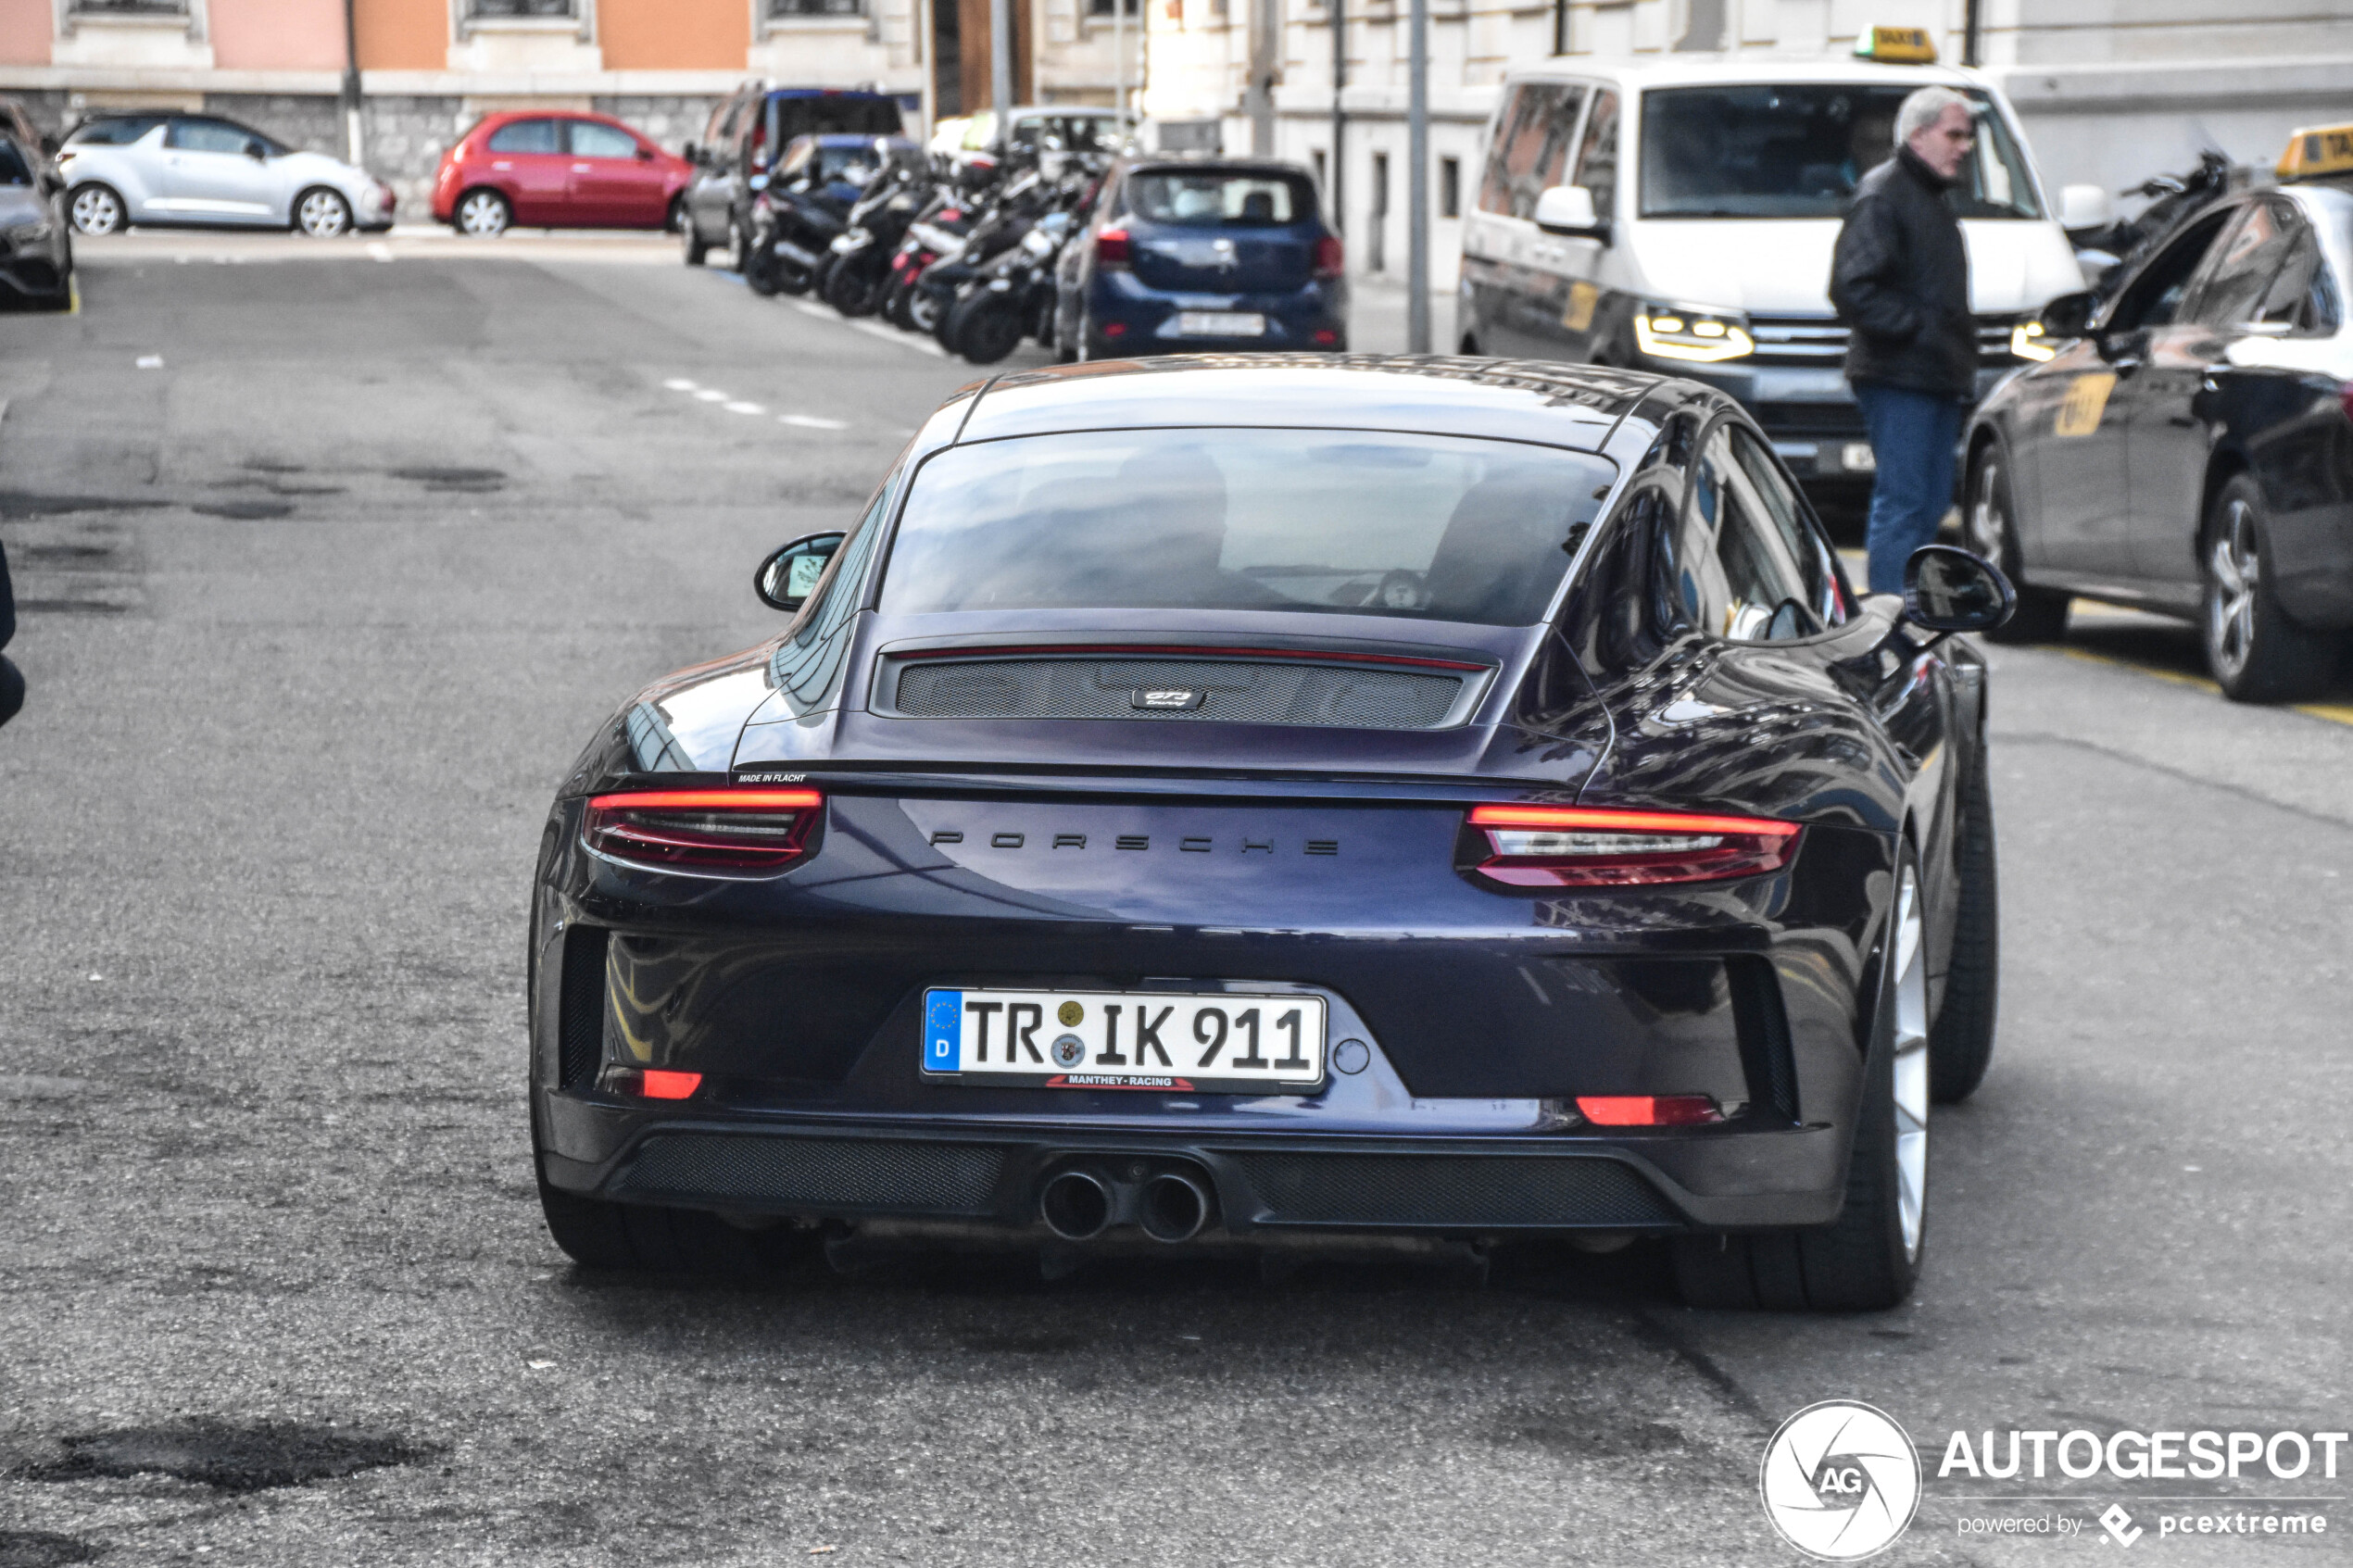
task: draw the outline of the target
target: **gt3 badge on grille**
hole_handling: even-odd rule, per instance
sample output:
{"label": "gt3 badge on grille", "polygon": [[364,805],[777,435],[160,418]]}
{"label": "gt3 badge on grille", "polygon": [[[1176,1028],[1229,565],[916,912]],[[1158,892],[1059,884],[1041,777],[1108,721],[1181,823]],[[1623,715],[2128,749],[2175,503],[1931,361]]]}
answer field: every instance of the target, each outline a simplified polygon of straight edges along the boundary
{"label": "gt3 badge on grille", "polygon": [[1137,688],[1131,695],[1131,707],[1139,709],[1189,710],[1200,708],[1206,694],[1196,688]]}

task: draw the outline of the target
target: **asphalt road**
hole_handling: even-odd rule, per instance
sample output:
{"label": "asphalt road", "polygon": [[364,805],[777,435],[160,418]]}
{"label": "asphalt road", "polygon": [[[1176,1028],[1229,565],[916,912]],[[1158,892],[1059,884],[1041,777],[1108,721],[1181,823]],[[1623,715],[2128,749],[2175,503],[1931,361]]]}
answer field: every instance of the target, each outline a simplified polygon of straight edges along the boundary
{"label": "asphalt road", "polygon": [[[1265,1281],[1235,1265],[1110,1265],[1050,1284],[1018,1264],[688,1286],[573,1271],[541,1230],[527,1162],[522,1049],[524,893],[547,798],[590,729],[644,680],[769,633],[748,574],[763,548],[852,513],[909,431],[969,370],[636,245],[521,237],[495,245],[132,238],[84,245],[81,314],[0,320],[0,531],[16,568],[31,701],[0,746],[0,1562],[744,1564],[786,1562],[1260,1564],[1794,1563],[1759,1512],[1756,1465],[1773,1426],[1815,1399],[1867,1399],[1906,1425],[1932,1473],[1954,1428],[2343,1430],[2352,1424],[2353,1036],[2353,708],[2252,711],[2164,674],[2191,667],[2185,634],[2136,616],[2091,616],[2067,650],[1997,650],[1994,717],[2007,960],[2000,1053],[1977,1099],[1935,1117],[1929,1271],[1913,1303],[1884,1316],[1812,1319],[1691,1312],[1673,1304],[1650,1253],[1506,1255],[1488,1284],[1399,1266]],[[1894,1562],[2030,1563],[2110,1549],[2090,1519],[2120,1498],[2150,1526],[2135,1555],[2222,1564],[2334,1561],[2353,1535],[2352,1451],[2336,1477],[2203,1483],[1933,1479]],[[2152,1498],[2321,1499],[2325,1538],[2159,1538]],[[2082,1537],[1962,1536],[1965,1518],[2072,1518]]]}

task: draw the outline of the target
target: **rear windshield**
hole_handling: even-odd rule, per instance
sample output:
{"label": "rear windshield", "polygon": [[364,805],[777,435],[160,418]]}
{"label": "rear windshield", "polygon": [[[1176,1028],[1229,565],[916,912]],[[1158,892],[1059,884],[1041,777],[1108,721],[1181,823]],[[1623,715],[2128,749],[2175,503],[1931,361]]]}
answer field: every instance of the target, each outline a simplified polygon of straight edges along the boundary
{"label": "rear windshield", "polygon": [[904,132],[904,120],[895,100],[861,94],[845,94],[776,99],[779,145],[804,134],[849,133],[899,135]]}
{"label": "rear windshield", "polygon": [[139,116],[94,120],[79,127],[67,139],[67,144],[101,145],[129,144],[136,142],[162,122],[164,116]]}
{"label": "rear windshield", "polygon": [[1240,227],[1282,225],[1302,220],[1316,210],[1314,194],[1305,179],[1260,172],[1189,169],[1136,173],[1126,182],[1128,210],[1153,223],[1205,227]]}
{"label": "rear windshield", "polygon": [[1497,625],[1538,622],[1571,558],[1565,546],[1593,516],[1615,468],[1601,458],[1546,447],[1478,439],[1348,431],[1188,429],[1062,433],[952,447],[931,458],[917,473],[890,553],[880,604],[887,613],[1033,609],[1206,608],[1365,614]]}
{"label": "rear windshield", "polygon": [[[1861,176],[1894,153],[1893,128],[1900,104],[1919,84],[1739,84],[1655,90],[1642,97],[1640,160],[1641,216],[1647,218],[1839,218]],[[2034,219],[2043,216],[2022,154],[1986,94],[1967,91],[1977,109],[1977,143],[1952,194],[1956,208],[1963,218]]]}

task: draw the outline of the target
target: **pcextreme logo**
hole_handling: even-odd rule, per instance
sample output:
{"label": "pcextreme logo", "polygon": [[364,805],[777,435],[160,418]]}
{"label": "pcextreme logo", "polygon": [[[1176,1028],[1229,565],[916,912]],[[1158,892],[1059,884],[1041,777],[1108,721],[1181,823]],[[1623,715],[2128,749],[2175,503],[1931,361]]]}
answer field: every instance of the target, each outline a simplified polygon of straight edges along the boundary
{"label": "pcextreme logo", "polygon": [[1892,1544],[1910,1524],[1921,1495],[1920,1463],[1907,1433],[1882,1411],[1856,1401],[1829,1400],[1805,1408],[1781,1424],[1768,1443],[1760,1472],[1760,1495],[1768,1520],[1793,1548],[1819,1561],[1843,1562],[1870,1557]]}

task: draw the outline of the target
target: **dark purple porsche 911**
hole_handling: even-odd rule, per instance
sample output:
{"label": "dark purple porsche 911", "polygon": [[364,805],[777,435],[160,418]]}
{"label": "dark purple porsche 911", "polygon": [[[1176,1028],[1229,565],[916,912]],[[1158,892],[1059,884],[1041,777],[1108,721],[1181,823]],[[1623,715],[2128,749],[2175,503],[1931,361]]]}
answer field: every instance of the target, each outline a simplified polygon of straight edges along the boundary
{"label": "dark purple porsche 911", "polygon": [[1087,1250],[1483,1245],[1526,1236],[1666,1246],[1693,1303],[1825,1309],[1889,1306],[1912,1287],[1924,1235],[1930,1107],[1975,1088],[1994,1044],[1996,918],[1982,660],[1950,633],[1998,624],[2012,602],[2000,573],[1957,549],[1924,549],[1906,596],[1856,596],[1792,481],[1736,403],[1696,383],[1604,369],[1478,359],[1269,356],[1101,363],[996,376],[950,398],[900,456],[855,524],[788,543],[760,567],[758,591],[786,618],[772,640],[658,682],[601,728],[561,788],[546,829],[531,915],[532,1123],[542,1196],[554,1238],[586,1265],[714,1267],[799,1237]]}

